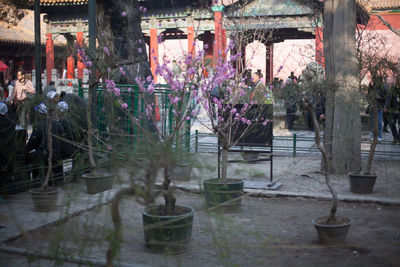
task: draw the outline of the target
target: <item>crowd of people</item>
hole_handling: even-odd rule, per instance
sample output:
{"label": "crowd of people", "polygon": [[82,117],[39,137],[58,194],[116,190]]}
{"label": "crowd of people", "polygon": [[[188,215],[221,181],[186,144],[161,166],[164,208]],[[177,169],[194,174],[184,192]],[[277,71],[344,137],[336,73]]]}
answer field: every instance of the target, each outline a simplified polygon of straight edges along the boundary
{"label": "crowd of people", "polygon": [[[53,168],[53,176],[59,176],[63,174],[62,160],[74,157],[80,150],[79,145],[85,139],[87,127],[86,112],[87,106],[86,101],[77,95],[63,92],[57,93],[54,82],[50,82],[42,94],[36,94],[36,90],[31,81],[25,78],[25,74],[23,70],[17,71],[17,78],[13,86],[9,87],[6,96],[0,102],[0,151],[0,173],[3,182],[11,177],[9,174],[15,172],[16,168],[21,167],[16,164],[25,165],[34,164],[42,162],[46,165],[49,154],[52,150]],[[51,133],[52,139],[52,143],[51,150],[48,146],[48,134]],[[32,173],[33,178],[38,177],[38,169],[35,169]],[[23,142],[17,142],[17,139],[23,135]],[[51,125],[51,131],[47,129]]]}

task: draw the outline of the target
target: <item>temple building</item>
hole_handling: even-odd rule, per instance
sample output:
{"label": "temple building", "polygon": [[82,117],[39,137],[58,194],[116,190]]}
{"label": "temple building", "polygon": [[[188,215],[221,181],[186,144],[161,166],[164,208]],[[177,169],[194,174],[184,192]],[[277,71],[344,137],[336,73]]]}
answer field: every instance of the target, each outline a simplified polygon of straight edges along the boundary
{"label": "temple building", "polygon": [[[154,74],[157,62],[166,59],[170,60],[177,59],[184,53],[195,53],[196,49],[206,49],[205,57],[211,64],[219,57],[224,57],[233,52],[241,52],[242,57],[235,66],[239,72],[246,69],[259,70],[263,73],[265,83],[271,82],[274,77],[286,78],[293,70],[297,76],[308,62],[316,61],[323,65],[322,16],[323,1],[319,0],[312,1],[307,5],[295,0],[246,0],[202,1],[198,0],[160,1],[143,0],[139,3],[147,9],[142,18],[141,26],[148,48],[151,67]],[[85,80],[83,66],[75,52],[74,42],[82,44],[88,37],[88,0],[41,0],[41,13],[44,13],[46,50],[45,57],[46,81],[60,79],[61,66],[67,65],[66,78],[75,81],[79,79]],[[400,5],[397,1],[381,0],[372,0],[367,7],[357,6],[358,23],[369,22],[366,29],[384,32],[393,44],[390,48],[399,57],[398,37],[377,18],[378,13],[398,30],[400,26]],[[67,41],[63,62],[56,62],[57,53],[53,43],[61,36]],[[226,51],[230,41],[235,41],[235,51]],[[27,3],[31,10],[34,0],[18,0]]]}

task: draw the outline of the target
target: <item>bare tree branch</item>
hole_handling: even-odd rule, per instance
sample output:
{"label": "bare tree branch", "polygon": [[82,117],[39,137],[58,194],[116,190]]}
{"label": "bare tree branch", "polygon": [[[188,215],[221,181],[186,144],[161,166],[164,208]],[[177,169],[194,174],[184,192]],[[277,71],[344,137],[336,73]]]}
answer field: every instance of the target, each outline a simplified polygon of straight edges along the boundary
{"label": "bare tree branch", "polygon": [[379,14],[375,15],[379,18],[382,23],[386,26],[393,32],[397,35],[400,35],[400,29],[397,29],[395,28],[387,21]]}

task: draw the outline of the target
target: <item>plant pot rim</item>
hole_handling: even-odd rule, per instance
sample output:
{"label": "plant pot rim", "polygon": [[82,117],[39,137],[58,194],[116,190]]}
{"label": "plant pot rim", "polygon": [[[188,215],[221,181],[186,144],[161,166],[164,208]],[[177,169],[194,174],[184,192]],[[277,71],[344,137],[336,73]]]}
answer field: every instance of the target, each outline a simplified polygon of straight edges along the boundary
{"label": "plant pot rim", "polygon": [[170,219],[186,217],[190,217],[194,215],[194,208],[193,208],[189,206],[177,205],[174,207],[181,207],[187,209],[189,209],[189,211],[190,212],[179,215],[156,215],[150,214],[146,211],[154,207],[162,207],[166,205],[162,204],[152,204],[150,205],[145,206],[142,212],[142,214],[148,217],[157,218],[170,218]]}
{"label": "plant pot rim", "polygon": [[55,194],[60,192],[61,190],[61,188],[57,187],[48,187],[48,190],[45,191],[43,187],[39,187],[41,188],[32,188],[27,191],[31,194],[37,195],[48,194]]}
{"label": "plant pot rim", "polygon": [[115,173],[107,172],[101,173],[101,177],[97,174],[93,174],[89,172],[89,173],[82,174],[81,176],[86,179],[92,179],[103,178],[107,178],[115,176]]}
{"label": "plant pot rim", "polygon": [[194,164],[194,163],[186,161],[181,161],[183,162],[179,162],[173,165],[175,166],[173,167],[178,166],[193,166]]}
{"label": "plant pot rim", "polygon": [[210,179],[204,180],[204,183],[217,184],[223,183],[224,184],[232,184],[243,183],[243,180],[238,178],[228,178],[224,179],[220,178],[212,178]]}
{"label": "plant pot rim", "polygon": [[352,224],[352,222],[353,222],[351,218],[339,216],[336,216],[336,218],[340,218],[345,220],[348,222],[341,224],[321,224],[316,222],[320,220],[321,219],[328,217],[326,216],[319,216],[321,217],[317,217],[313,218],[312,222],[315,226],[327,228],[331,228],[346,227]]}
{"label": "plant pot rim", "polygon": [[377,174],[375,173],[367,174],[360,172],[350,172],[349,171],[348,176],[357,176],[372,177],[377,177]]}

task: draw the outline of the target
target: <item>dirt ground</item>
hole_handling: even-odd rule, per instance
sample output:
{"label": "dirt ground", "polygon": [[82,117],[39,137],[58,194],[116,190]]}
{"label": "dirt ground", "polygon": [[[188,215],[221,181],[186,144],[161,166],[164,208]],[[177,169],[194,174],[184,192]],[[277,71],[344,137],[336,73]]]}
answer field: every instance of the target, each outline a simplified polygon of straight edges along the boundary
{"label": "dirt ground", "polygon": [[[372,204],[339,203],[338,215],[350,217],[353,221],[345,245],[334,247],[326,247],[318,244],[317,235],[311,221],[314,217],[327,215],[331,202],[297,198],[265,198],[243,197],[241,213],[218,215],[206,212],[203,195],[177,191],[178,204],[192,206],[195,210],[191,249],[180,255],[167,256],[150,253],[145,249],[141,213],[144,208],[131,197],[123,199],[120,208],[124,227],[123,242],[118,259],[123,263],[151,266],[355,266],[399,266],[400,256],[400,206],[383,206]],[[57,255],[78,255],[91,258],[104,259],[108,245],[107,238],[113,229],[108,204],[87,211],[60,224],[37,229],[6,245]],[[0,254],[0,266],[27,266],[29,261],[22,256]],[[46,260],[31,259],[30,266],[51,266],[56,263]],[[77,266],[65,262],[63,266]],[[160,198],[157,203],[163,203]]]}

